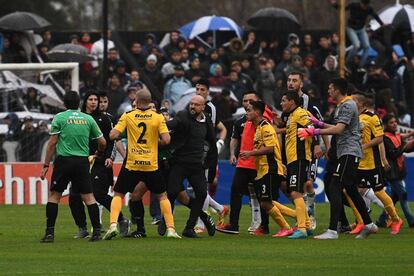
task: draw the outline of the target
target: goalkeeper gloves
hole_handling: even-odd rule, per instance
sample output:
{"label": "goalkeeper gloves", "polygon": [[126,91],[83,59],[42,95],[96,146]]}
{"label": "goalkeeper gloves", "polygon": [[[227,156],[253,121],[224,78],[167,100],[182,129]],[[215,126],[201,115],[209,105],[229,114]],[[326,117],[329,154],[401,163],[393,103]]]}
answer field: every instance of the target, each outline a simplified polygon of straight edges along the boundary
{"label": "goalkeeper gloves", "polygon": [[315,117],[314,116],[310,116],[310,118],[309,118],[312,124],[316,127],[323,128],[325,124],[325,123],[319,120]]}
{"label": "goalkeeper gloves", "polygon": [[320,135],[320,129],[316,129],[315,127],[311,126],[310,126],[306,128],[298,128],[297,132],[298,136],[302,141],[306,139],[311,138],[316,135]]}

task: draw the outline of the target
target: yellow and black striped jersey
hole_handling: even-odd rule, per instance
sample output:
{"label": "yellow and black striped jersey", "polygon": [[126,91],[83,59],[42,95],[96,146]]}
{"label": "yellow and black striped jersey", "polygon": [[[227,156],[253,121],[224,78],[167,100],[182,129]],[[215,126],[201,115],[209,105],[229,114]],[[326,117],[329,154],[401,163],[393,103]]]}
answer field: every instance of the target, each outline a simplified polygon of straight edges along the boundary
{"label": "yellow and black striped jersey", "polygon": [[[383,127],[381,121],[378,116],[374,113],[370,111],[364,110],[359,116],[360,125],[361,133],[361,141],[362,145],[368,143],[374,138],[380,137],[384,135]],[[360,162],[358,169],[363,170],[371,170],[382,166],[379,149],[379,145],[373,147],[367,148],[363,151],[363,157]]]}
{"label": "yellow and black striped jersey", "polygon": [[300,107],[298,107],[290,113],[288,117],[286,125],[285,144],[285,150],[287,165],[297,160],[306,160],[311,161],[311,149],[312,139],[306,139],[301,141],[297,134],[297,128],[304,128],[308,127],[311,123],[309,117],[308,112]]}
{"label": "yellow and black striped jersey", "polygon": [[149,109],[145,110],[137,109],[127,112],[122,115],[114,129],[122,133],[126,130],[128,143],[127,156],[127,161],[125,166],[128,170],[139,171],[154,171],[158,170],[158,148],[159,134],[168,133],[168,129],[165,120],[163,116]]}
{"label": "yellow and black striped jersey", "polygon": [[283,166],[281,156],[281,152],[279,143],[276,132],[271,124],[264,119],[256,126],[254,137],[254,149],[257,150],[263,147],[273,147],[274,149],[273,153],[271,153],[264,155],[255,156],[255,160],[257,173],[256,180],[261,179],[265,175],[269,173],[275,173],[283,176]]}

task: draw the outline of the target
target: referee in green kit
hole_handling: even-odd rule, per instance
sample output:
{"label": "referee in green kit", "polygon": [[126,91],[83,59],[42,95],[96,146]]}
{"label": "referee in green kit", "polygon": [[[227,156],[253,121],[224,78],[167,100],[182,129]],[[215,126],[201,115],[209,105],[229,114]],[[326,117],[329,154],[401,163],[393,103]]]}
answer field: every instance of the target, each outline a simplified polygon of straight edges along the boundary
{"label": "referee in green kit", "polygon": [[88,159],[89,151],[89,141],[96,139],[98,143],[98,149],[95,156],[99,158],[103,156],[106,146],[106,142],[101,132],[94,119],[89,115],[78,110],[80,102],[80,98],[77,92],[71,91],[65,94],[64,99],[64,103],[67,110],[56,115],[53,120],[51,126],[50,137],[48,142],[45,160],[40,178],[44,179],[54,155],[56,155],[53,166],[54,168],[52,175],[49,198],[46,207],[47,228],[41,242],[46,243],[54,242],[54,228],[58,212],[58,204],[63,192],[67,187],[68,183],[71,182],[73,191],[81,194],[82,199],[87,206],[93,229],[93,234],[89,241],[97,241],[101,239],[100,232],[99,209],[93,194],[92,186],[89,171],[89,163]]}

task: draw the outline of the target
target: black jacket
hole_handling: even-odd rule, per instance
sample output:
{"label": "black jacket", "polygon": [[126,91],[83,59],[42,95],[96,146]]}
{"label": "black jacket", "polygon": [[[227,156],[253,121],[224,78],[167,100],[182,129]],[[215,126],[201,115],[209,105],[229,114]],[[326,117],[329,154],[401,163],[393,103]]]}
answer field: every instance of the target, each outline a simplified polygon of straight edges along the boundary
{"label": "black jacket", "polygon": [[[171,132],[171,138],[170,149],[173,154],[173,161],[174,159],[174,153],[185,147],[188,143],[192,143],[189,140],[189,136],[191,124],[191,120],[195,120],[194,119],[188,110],[182,110],[175,116],[173,120],[167,122],[167,126]],[[207,168],[217,165],[218,160],[218,156],[216,144],[215,131],[213,124],[211,120],[208,116],[206,116],[207,132],[205,137],[205,141],[209,147],[203,166]]]}

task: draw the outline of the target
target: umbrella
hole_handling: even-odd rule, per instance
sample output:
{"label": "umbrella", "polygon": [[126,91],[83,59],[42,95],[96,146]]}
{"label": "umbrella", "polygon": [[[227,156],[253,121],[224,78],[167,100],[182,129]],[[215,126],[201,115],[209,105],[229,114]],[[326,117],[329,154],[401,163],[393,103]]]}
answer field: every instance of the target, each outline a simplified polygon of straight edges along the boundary
{"label": "umbrella", "polygon": [[[172,108],[175,113],[185,109],[188,105],[191,99],[195,94],[196,96],[196,89],[193,87],[184,92],[184,93],[180,98],[173,106]],[[222,91],[222,87],[210,87],[209,92],[210,90],[210,94],[219,93],[223,92]],[[237,102],[239,102],[237,98],[231,90],[230,92],[230,97]]]}
{"label": "umbrella", "polygon": [[63,108],[63,102],[56,93],[53,88],[49,85],[43,85],[29,82],[24,80],[20,78],[10,71],[0,71],[0,93],[8,93],[13,92],[20,89],[25,90],[31,87],[36,89],[40,95],[40,101],[45,104],[56,107]]}
{"label": "umbrella", "polygon": [[[410,5],[401,5],[398,0],[395,5],[387,7],[380,11],[379,14],[380,19],[382,20],[384,24],[391,24],[396,27],[403,27],[410,28],[413,33],[414,31],[414,7]],[[380,26],[378,22],[374,19],[370,21],[370,26],[373,31],[377,30]]]}
{"label": "umbrella", "polygon": [[93,56],[89,55],[88,51],[89,50],[84,47],[83,46],[74,44],[67,43],[65,44],[60,44],[51,49],[47,54],[50,59],[52,60],[64,62],[74,62],[83,63],[85,62],[94,60]]}
{"label": "umbrella", "polygon": [[36,30],[45,28],[51,25],[48,21],[39,15],[27,12],[15,12],[6,15],[0,18],[0,29],[7,30],[15,31]]}
{"label": "umbrella", "polygon": [[[205,16],[183,26],[179,29],[182,34],[188,39],[198,38],[200,40],[205,43],[199,36],[200,35],[209,31],[213,31],[213,35],[214,39],[217,31],[222,31],[233,32],[240,39],[242,35],[242,29],[231,19],[227,17],[222,17],[212,15],[214,16]],[[213,43],[216,43],[215,38]]]}
{"label": "umbrella", "polygon": [[271,7],[267,7],[269,8],[264,8],[259,10],[251,16],[248,20],[248,24],[257,29],[264,30],[279,32],[289,33],[298,31],[300,29],[300,25],[297,19],[293,14],[288,11],[284,9],[277,8]]}

